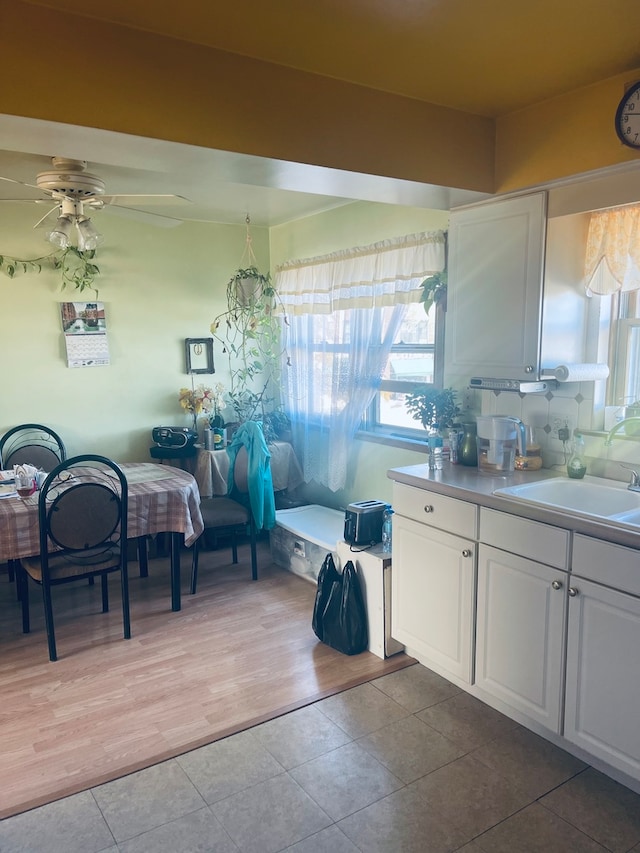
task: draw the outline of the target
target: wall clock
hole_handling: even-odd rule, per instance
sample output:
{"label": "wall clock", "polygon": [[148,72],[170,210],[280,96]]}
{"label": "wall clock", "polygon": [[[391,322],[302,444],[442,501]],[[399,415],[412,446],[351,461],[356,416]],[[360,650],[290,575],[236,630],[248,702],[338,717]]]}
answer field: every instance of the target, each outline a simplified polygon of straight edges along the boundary
{"label": "wall clock", "polygon": [[615,119],[615,129],[618,136],[622,143],[636,150],[640,150],[640,81],[634,84],[626,91],[617,108]]}

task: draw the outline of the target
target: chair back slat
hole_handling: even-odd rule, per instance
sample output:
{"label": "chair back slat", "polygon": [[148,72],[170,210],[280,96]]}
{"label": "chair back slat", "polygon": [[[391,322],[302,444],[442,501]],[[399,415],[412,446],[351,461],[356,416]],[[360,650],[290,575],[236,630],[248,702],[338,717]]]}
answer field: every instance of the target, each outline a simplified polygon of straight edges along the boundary
{"label": "chair back slat", "polygon": [[66,449],[60,436],[51,428],[41,424],[33,423],[19,425],[8,430],[0,439],[0,468],[8,469],[17,464],[31,464],[48,472],[66,459]]}
{"label": "chair back slat", "polygon": [[52,501],[47,514],[48,535],[58,547],[73,550],[92,549],[104,543],[110,543],[119,525],[121,513],[120,499],[113,489],[101,483],[86,482],[68,487],[58,493]]}
{"label": "chair back slat", "polygon": [[44,471],[49,472],[62,461],[58,456],[54,450],[43,446],[33,444],[31,445],[24,445],[5,457],[3,465],[6,469],[10,469],[15,465],[30,464]]}

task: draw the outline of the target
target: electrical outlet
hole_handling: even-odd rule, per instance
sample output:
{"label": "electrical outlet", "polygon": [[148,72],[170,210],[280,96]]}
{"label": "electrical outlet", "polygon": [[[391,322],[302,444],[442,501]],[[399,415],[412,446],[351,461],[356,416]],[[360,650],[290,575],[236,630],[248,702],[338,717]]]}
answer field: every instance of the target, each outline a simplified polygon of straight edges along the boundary
{"label": "electrical outlet", "polygon": [[559,434],[560,430],[564,427],[564,421],[559,418],[554,418],[551,422],[550,427],[551,425],[551,435],[555,438],[559,438]]}
{"label": "electrical outlet", "polygon": [[551,435],[561,441],[569,441],[571,433],[568,420],[567,418],[559,418],[555,417],[550,424],[551,428]]}

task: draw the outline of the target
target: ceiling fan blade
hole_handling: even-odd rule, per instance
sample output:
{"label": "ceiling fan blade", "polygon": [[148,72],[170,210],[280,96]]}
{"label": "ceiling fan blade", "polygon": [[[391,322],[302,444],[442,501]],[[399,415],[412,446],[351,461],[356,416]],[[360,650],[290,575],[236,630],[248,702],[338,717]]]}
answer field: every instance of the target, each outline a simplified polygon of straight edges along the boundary
{"label": "ceiling fan blade", "polygon": [[105,205],[116,205],[122,207],[134,207],[137,205],[152,206],[161,205],[182,206],[191,205],[191,201],[185,197],[171,194],[123,194],[119,195],[112,195],[100,196]]}
{"label": "ceiling fan blade", "polygon": [[183,220],[177,219],[160,214],[152,213],[129,207],[124,207],[114,204],[104,204],[103,212],[110,213],[125,218],[147,223],[156,227],[171,228],[176,227],[183,224]]}
{"label": "ceiling fan blade", "polygon": [[59,211],[59,205],[56,205],[48,211],[34,224],[33,229],[37,229],[37,228],[42,226],[46,219],[53,213]]}
{"label": "ceiling fan blade", "polygon": [[0,176],[0,181],[2,181],[33,189],[37,190],[39,192],[43,192],[40,188],[35,185],[30,184],[25,182],[3,176]]}

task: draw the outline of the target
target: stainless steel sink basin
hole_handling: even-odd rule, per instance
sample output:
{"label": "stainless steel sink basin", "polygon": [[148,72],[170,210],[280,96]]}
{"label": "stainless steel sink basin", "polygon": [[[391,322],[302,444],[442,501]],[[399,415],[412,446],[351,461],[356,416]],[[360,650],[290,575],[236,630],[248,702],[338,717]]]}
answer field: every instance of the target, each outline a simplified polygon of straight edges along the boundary
{"label": "stainless steel sink basin", "polygon": [[494,490],[494,494],[525,502],[602,518],[608,518],[630,524],[640,524],[640,493],[628,490],[624,483],[590,476],[580,480],[561,478],[544,480]]}

